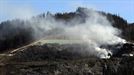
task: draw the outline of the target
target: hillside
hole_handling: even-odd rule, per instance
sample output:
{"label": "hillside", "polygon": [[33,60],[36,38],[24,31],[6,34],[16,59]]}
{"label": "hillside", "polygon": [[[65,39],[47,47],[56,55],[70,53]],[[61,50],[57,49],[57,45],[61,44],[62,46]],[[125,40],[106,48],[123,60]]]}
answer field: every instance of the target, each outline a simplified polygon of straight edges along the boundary
{"label": "hillside", "polygon": [[28,20],[21,20],[19,19],[1,22],[0,27],[0,75],[134,75],[134,23],[129,23],[121,17],[117,15],[112,14],[99,11],[94,11],[90,9],[86,8],[79,7],[75,12],[71,12],[51,14],[49,11],[47,14],[41,14],[32,18]]}
{"label": "hillside", "polygon": [[133,53],[134,55],[134,44],[124,44],[123,47],[120,48],[120,52],[116,53],[118,54],[113,56],[109,59],[103,59],[97,58],[93,56],[89,56],[88,53],[89,52],[86,52],[82,54],[80,53],[84,50],[82,49],[87,49],[87,46],[79,42],[72,42],[74,43],[67,42],[64,40],[57,41],[55,40],[41,40],[36,42],[8,52],[2,55],[1,53],[0,58],[0,74],[3,75],[27,75],[25,74],[32,75],[56,75],[133,75],[134,73],[134,69],[133,71],[134,65],[133,66],[134,58],[133,56],[129,56],[129,53]]}
{"label": "hillside", "polygon": [[[31,25],[29,21],[25,21],[17,19],[15,20],[8,21],[2,22],[1,21],[0,28],[0,51],[3,52],[1,51],[17,48],[23,46],[30,43],[34,41],[35,39],[31,38],[34,36],[32,34],[34,30],[30,27]],[[132,24],[126,23],[128,22],[119,16],[108,13],[102,12],[98,12],[100,13],[107,16],[107,17],[114,27],[115,27],[119,28],[122,32],[122,33],[121,37],[127,40],[128,41],[132,41],[133,43],[134,39],[134,25]],[[83,8],[79,7],[76,11],[76,12],[63,13],[59,13],[55,14],[54,15],[48,12],[45,16],[45,14],[38,15],[37,17],[33,17],[33,21],[34,20],[38,22],[38,20],[43,20],[44,18],[44,21],[46,17],[53,17],[57,19],[55,20],[61,20],[66,23],[72,22],[71,21],[72,19],[77,18],[78,21],[79,19],[79,22],[84,23],[84,21],[86,18],[86,14],[84,12],[85,9],[87,10],[89,9]]]}

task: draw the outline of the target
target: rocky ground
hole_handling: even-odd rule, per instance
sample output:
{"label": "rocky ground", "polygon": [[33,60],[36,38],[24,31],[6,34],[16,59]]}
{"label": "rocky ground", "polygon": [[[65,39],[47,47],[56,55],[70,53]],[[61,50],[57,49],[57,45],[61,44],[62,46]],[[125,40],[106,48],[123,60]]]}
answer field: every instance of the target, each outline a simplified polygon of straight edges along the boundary
{"label": "rocky ground", "polygon": [[[81,52],[84,48],[85,50],[87,48],[83,45],[77,44],[62,44],[50,43],[52,44],[35,45],[31,45],[14,50],[15,51],[10,51],[4,54],[1,54],[0,57],[0,75],[134,75],[134,57],[132,56],[134,49],[134,45],[130,43],[124,44],[120,50],[121,52],[116,55],[115,55],[109,59],[101,59],[91,56],[86,55],[87,52],[86,51],[83,55]],[[77,51],[78,49],[79,51],[79,52]]]}

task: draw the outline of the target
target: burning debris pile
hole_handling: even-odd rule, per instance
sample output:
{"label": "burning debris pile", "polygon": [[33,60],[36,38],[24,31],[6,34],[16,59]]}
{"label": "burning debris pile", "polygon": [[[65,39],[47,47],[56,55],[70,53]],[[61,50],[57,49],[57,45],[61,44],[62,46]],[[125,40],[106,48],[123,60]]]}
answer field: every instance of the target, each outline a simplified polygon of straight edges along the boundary
{"label": "burning debris pile", "polygon": [[120,56],[118,57],[125,56],[133,56],[134,54],[134,44],[132,43],[125,43],[125,45],[124,43],[117,54],[116,52],[116,56]]}
{"label": "burning debris pile", "polygon": [[[59,42],[55,43],[45,43],[41,45],[38,43],[42,43],[41,42],[37,42],[35,45],[31,45],[17,49],[17,50],[9,52],[12,55],[11,60],[12,61],[33,61],[54,60],[75,60],[87,58],[92,58],[99,59],[97,58],[105,59],[109,59],[111,56],[112,58],[116,57],[120,58],[125,57],[133,57],[134,53],[134,44],[132,43],[128,43],[113,45],[102,46],[99,48],[104,49],[111,50],[113,51],[109,51],[107,55],[106,55],[102,53],[98,53],[98,56],[94,55],[88,55],[90,54],[88,50],[88,45],[78,42],[76,43],[63,43],[63,39],[62,42],[62,44],[58,43]],[[98,57],[99,56],[101,57]]]}
{"label": "burning debris pile", "polygon": [[[113,57],[118,57],[129,56],[133,56],[134,52],[133,54],[134,50],[134,44],[132,43],[126,42],[128,43],[119,44],[113,45],[101,46],[101,48],[106,48],[110,50],[112,49],[112,53],[113,53]],[[111,57],[112,55],[111,53],[110,53],[109,54]]]}
{"label": "burning debris pile", "polygon": [[[1,70],[2,69],[6,69],[6,71],[4,73],[8,73],[8,75],[18,75],[18,73],[21,75],[29,74],[34,75],[40,74],[41,75],[47,74],[48,75],[54,74],[61,75],[75,75],[79,74],[100,75],[114,75],[112,74],[119,75],[132,75],[134,74],[133,65],[134,57],[132,56],[124,56],[124,53],[128,55],[134,53],[134,45],[131,43],[126,43],[122,45],[118,45],[109,46],[109,48],[113,48],[119,51],[109,59],[100,59],[97,57],[93,56],[89,56],[89,55],[88,51],[84,53],[83,54],[83,50],[89,49],[88,48],[88,46],[86,45],[76,43],[74,44],[66,44],[50,43],[46,43],[42,45],[37,44],[35,45],[31,45],[17,49],[16,51],[9,52],[11,56],[7,57],[2,61],[1,60],[0,68],[0,74],[2,73],[3,74],[3,70]],[[1,64],[5,63],[2,66]],[[104,48],[103,46],[102,48]],[[108,46],[107,47],[108,49]],[[81,52],[82,51],[82,54]]]}

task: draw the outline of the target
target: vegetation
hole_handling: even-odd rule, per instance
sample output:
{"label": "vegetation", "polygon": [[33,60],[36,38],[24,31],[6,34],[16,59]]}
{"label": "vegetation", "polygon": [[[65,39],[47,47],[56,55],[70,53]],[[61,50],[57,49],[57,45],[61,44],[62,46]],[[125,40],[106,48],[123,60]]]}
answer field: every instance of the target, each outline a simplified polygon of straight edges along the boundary
{"label": "vegetation", "polygon": [[[33,29],[29,27],[27,28],[24,26],[30,24],[28,23],[24,23],[26,22],[18,19],[17,20],[7,21],[1,23],[0,26],[0,51],[3,51],[11,49],[20,47],[29,43],[33,41],[32,34]],[[122,35],[121,37],[129,41],[133,42],[134,40],[134,23],[130,24],[125,20],[121,17],[117,15],[113,15],[109,13],[100,12],[101,14],[106,15],[108,19],[112,24],[113,26],[118,28],[122,30]],[[63,13],[58,13],[54,15],[51,15],[58,20],[62,20],[66,22],[67,23],[73,19],[74,17],[78,17],[76,18],[81,21],[82,24],[85,21],[86,15],[82,12],[84,8],[79,8],[75,11],[77,12]],[[37,17],[44,18],[45,18],[45,15],[43,14],[41,15],[40,15]],[[36,18],[35,16],[34,18]]]}

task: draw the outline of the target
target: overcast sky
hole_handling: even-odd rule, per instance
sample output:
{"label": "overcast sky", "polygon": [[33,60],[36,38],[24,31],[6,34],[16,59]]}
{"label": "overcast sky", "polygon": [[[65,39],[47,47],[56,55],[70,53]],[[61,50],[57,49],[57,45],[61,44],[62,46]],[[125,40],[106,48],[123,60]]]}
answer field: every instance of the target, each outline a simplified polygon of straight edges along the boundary
{"label": "overcast sky", "polygon": [[94,8],[94,9],[107,12],[120,15],[122,17],[127,20],[127,21],[131,23],[134,22],[134,0],[0,0],[0,22],[4,21],[9,19],[9,20],[13,19],[18,18],[26,19],[32,17],[30,16],[35,16],[42,13],[49,11],[52,13],[61,12],[66,12],[75,11],[77,7],[81,6],[90,8]]}

